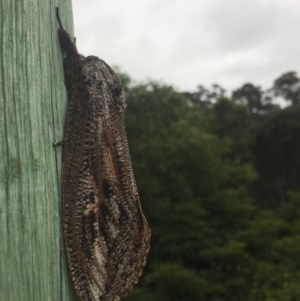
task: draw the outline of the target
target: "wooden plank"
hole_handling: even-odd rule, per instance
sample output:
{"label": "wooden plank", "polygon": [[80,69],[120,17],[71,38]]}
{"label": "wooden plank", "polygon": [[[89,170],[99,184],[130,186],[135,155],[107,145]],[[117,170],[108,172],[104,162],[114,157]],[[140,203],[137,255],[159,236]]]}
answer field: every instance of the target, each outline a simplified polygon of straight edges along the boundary
{"label": "wooden plank", "polygon": [[62,19],[68,32],[73,33],[71,0],[52,1],[46,0],[0,0],[0,53],[1,57],[0,88],[0,237],[0,300],[13,301],[31,301],[76,300],[69,278],[63,251],[60,207],[60,189],[61,149],[52,147],[52,143],[62,139],[67,104],[67,100],[63,77],[62,57],[57,36],[58,25],[55,14],[55,6],[59,6]]}

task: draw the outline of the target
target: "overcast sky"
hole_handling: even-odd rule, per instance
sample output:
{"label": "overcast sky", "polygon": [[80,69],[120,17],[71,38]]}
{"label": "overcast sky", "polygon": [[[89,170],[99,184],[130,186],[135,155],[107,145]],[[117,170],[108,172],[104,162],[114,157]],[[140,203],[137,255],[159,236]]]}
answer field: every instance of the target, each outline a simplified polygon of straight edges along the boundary
{"label": "overcast sky", "polygon": [[300,1],[296,0],[91,0],[87,1],[73,0],[73,10],[76,41],[79,52],[85,55],[95,55],[104,60],[110,65],[117,65],[134,79],[138,81],[149,79],[162,81],[166,84],[170,84],[179,90],[195,91],[198,84],[203,84],[207,87],[216,82],[228,90],[235,89],[248,82],[267,88],[272,85],[273,80],[285,72],[294,70],[300,74]]}

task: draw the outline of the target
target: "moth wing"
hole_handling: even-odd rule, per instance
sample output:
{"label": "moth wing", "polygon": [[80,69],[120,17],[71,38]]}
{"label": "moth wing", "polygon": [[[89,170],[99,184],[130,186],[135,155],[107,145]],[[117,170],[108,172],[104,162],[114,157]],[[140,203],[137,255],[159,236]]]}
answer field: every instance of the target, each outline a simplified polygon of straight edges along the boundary
{"label": "moth wing", "polygon": [[[81,108],[70,102],[70,116],[68,120],[66,137],[67,143],[65,154],[67,166],[77,167],[76,172],[68,177],[66,168],[64,168],[65,187],[63,191],[64,203],[64,229],[66,246],[69,264],[76,290],[83,301],[91,300],[108,301],[119,300],[129,292],[137,282],[144,268],[149,247],[151,234],[146,220],[142,211],[131,165],[124,124],[124,93],[117,88],[120,83],[116,80],[115,76],[103,61],[99,60],[98,64],[93,64],[91,74],[85,77],[74,91],[74,102],[80,100]],[[68,130],[68,125],[79,121],[83,124],[76,130]]]}

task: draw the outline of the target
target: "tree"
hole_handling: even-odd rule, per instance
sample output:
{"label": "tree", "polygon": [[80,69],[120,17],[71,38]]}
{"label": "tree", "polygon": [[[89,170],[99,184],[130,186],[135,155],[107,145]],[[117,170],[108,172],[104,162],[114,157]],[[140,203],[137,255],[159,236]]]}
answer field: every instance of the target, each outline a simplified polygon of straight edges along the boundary
{"label": "tree", "polygon": [[222,139],[224,144],[229,143],[230,145],[230,154],[228,151],[227,155],[232,158],[247,160],[245,159],[249,157],[249,129],[251,125],[251,121],[248,114],[245,106],[241,104],[237,104],[233,101],[227,98],[221,98],[212,106],[211,113],[209,118],[209,122],[211,129],[211,131],[221,139]]}
{"label": "tree", "polygon": [[260,177],[255,187],[256,193],[256,197],[261,204],[273,207],[287,200],[287,194],[288,190],[293,190],[300,191],[300,186],[299,182],[300,174],[300,162],[299,158],[300,148],[299,135],[300,137],[300,109],[291,107],[274,114],[264,121],[261,125],[257,127],[252,150],[255,161],[255,165]]}
{"label": "tree", "polygon": [[204,108],[209,109],[211,108],[213,103],[217,101],[220,98],[224,97],[226,92],[226,90],[219,85],[217,84],[213,84],[211,88],[212,89],[208,89],[202,85],[198,85],[197,90],[195,93],[187,92],[183,93],[183,94],[192,104],[196,104],[200,105]]}
{"label": "tree", "polygon": [[[126,123],[133,165],[143,207],[153,233],[148,263],[140,283],[125,300],[132,301],[170,300],[175,301],[191,300],[274,301],[298,300],[300,292],[297,284],[300,278],[299,270],[300,262],[297,256],[300,249],[299,226],[300,191],[298,182],[300,169],[297,143],[299,134],[299,110],[294,107],[262,115],[259,124],[249,113],[245,105],[223,97],[218,99],[209,109],[191,104],[188,96],[177,92],[172,88],[155,83],[130,86],[128,93],[128,104]],[[285,199],[271,209],[261,209],[272,202],[274,187],[266,187],[273,181],[273,177],[279,177],[287,182],[284,192]],[[259,202],[254,204],[249,187],[254,187],[253,194]],[[259,182],[265,190],[260,190]],[[252,163],[256,164],[257,173]]]}
{"label": "tree", "polygon": [[291,102],[292,106],[298,106],[300,103],[300,78],[298,77],[296,72],[292,71],[291,71],[282,75],[277,79],[274,82],[273,86],[273,90],[276,96],[280,96],[284,98],[287,101]]}
{"label": "tree", "polygon": [[263,94],[260,87],[257,87],[250,83],[246,83],[240,88],[232,92],[232,98],[238,102],[246,105],[250,114],[254,114],[258,112],[262,107],[262,96]]}
{"label": "tree", "polygon": [[136,179],[144,210],[153,233],[148,263],[141,284],[128,296],[127,300],[218,300],[230,296],[235,291],[236,298],[231,299],[239,301],[248,289],[247,279],[251,269],[249,261],[244,253],[244,244],[235,239],[237,231],[247,228],[253,217],[253,208],[246,187],[253,179],[253,172],[244,165],[230,161],[222,162],[223,152],[227,152],[229,146],[209,131],[208,120],[200,106],[189,106],[184,98],[170,87],[150,83],[133,87],[128,94],[128,107],[126,115],[128,137]]}
{"label": "tree", "polygon": [[274,112],[279,110],[279,106],[272,103],[272,99],[271,95],[268,91],[266,92],[262,91],[261,88],[250,83],[246,83],[240,88],[232,92],[232,98],[239,103],[246,105],[248,109],[249,114],[253,117],[259,118],[259,121],[265,115],[269,115]]}

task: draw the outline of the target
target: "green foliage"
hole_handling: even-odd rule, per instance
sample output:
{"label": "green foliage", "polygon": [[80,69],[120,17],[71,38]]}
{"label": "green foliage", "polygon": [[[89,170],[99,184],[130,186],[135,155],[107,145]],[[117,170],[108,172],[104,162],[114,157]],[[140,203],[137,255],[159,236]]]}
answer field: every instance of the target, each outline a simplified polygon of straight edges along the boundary
{"label": "green foliage", "polygon": [[220,98],[214,105],[211,110],[210,121],[211,131],[218,137],[223,140],[223,144],[225,143],[229,144],[227,154],[231,159],[235,158],[239,160],[247,161],[250,155],[249,152],[249,132],[251,124],[251,120],[246,108],[245,105],[240,104],[236,104],[233,100],[226,98]]}
{"label": "green foliage", "polygon": [[300,108],[290,107],[275,113],[267,118],[261,125],[257,127],[252,150],[255,166],[260,175],[260,179],[257,184],[258,192],[257,198],[262,203],[268,206],[274,206],[287,200],[287,191],[294,190],[300,191],[300,162],[299,158],[300,150],[300,142],[299,138],[300,132]]}
{"label": "green foliage", "polygon": [[285,100],[290,102],[294,106],[298,106],[300,103],[300,78],[298,78],[297,73],[292,71],[293,72],[288,72],[282,75],[277,79],[274,82],[273,88],[272,88],[276,96],[280,96],[284,98]]}
{"label": "green foliage", "polygon": [[232,93],[232,98],[236,100],[241,103],[245,104],[246,105],[248,109],[250,114],[252,114],[259,111],[262,107],[262,98],[263,94],[260,87],[256,87],[252,84],[250,83],[246,83],[248,84],[245,84],[240,88],[236,90]]}
{"label": "green foliage", "polygon": [[[261,100],[263,92],[252,85],[249,92],[245,87],[239,93],[261,93],[256,96],[263,102],[249,110],[250,98],[245,103],[224,97],[224,90],[216,85],[214,95],[200,85],[198,93],[178,93],[172,87],[161,85],[159,83],[134,84],[125,73],[121,77],[126,86],[128,107],[126,111],[126,126],[132,161],[143,209],[152,231],[151,251],[140,283],[126,299],[128,301],[172,301],[204,300],[206,301],[298,301],[300,299],[300,187],[299,186],[299,151],[297,142],[300,132],[299,109],[254,111],[264,102]],[[274,179],[281,178],[288,184],[281,188],[285,199],[277,201],[275,206],[270,191],[276,190]],[[259,119],[252,116],[258,113]]]}
{"label": "green foliage", "polygon": [[145,279],[145,286],[147,290],[151,292],[152,300],[170,301],[177,300],[187,301],[188,300],[204,300],[205,294],[204,289],[208,284],[206,279],[201,277],[194,271],[190,270],[179,264],[173,263],[160,263],[162,264],[155,265],[153,270]]}
{"label": "green foliage", "polygon": [[[277,300],[282,301],[286,300],[293,301],[299,300],[300,296],[300,290],[299,286],[300,276],[300,263],[299,254],[300,250],[299,219],[300,215],[297,209],[300,205],[300,194],[292,191],[288,193],[290,201],[281,206],[273,215],[269,214],[265,214],[259,218],[259,222],[256,226],[256,231],[263,231],[265,239],[262,237],[256,248],[256,257],[260,259],[256,266],[256,269],[251,297],[254,300]],[[258,232],[254,237],[259,237]]]}

